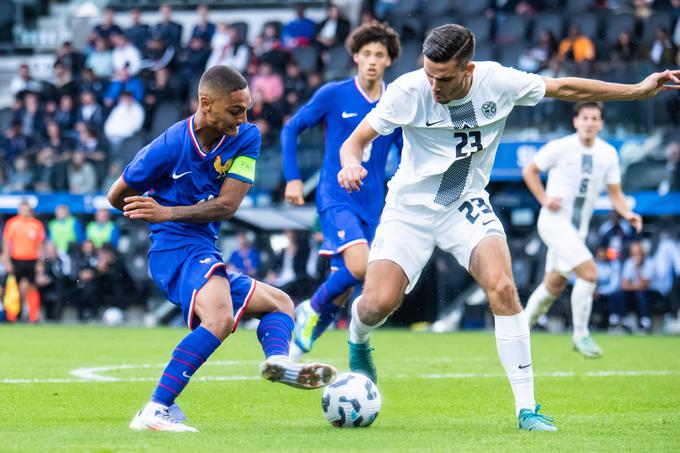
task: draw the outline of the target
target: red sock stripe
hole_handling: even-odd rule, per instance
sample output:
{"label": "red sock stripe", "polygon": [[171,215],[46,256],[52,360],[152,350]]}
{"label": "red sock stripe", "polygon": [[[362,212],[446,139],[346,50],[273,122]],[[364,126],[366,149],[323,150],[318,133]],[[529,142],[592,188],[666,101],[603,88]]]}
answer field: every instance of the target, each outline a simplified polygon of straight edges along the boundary
{"label": "red sock stripe", "polygon": [[163,376],[165,376],[177,382],[184,387],[186,384],[182,381],[176,377],[171,375],[167,373],[163,373]]}
{"label": "red sock stripe", "polygon": [[269,327],[265,330],[278,330],[285,334],[285,336],[290,336],[291,334],[291,332],[289,330],[280,328],[281,327],[273,326],[267,326]]}
{"label": "red sock stripe", "polygon": [[206,359],[201,356],[198,354],[188,351],[178,348],[177,348],[174,350],[188,354],[197,358],[201,360],[202,363],[204,363]]}
{"label": "red sock stripe", "polygon": [[289,346],[290,345],[282,340],[275,338],[272,339],[269,339],[262,343],[264,344],[262,345],[266,344],[268,348],[269,347],[272,346],[273,343],[278,343],[284,346],[284,348],[288,348]]}
{"label": "red sock stripe", "polygon": [[183,364],[188,366],[194,370],[198,369],[195,367],[191,364],[178,358],[174,357],[172,357],[171,360],[174,360],[179,362]]}
{"label": "red sock stripe", "polygon": [[158,386],[161,387],[162,387],[168,390],[176,396],[180,395],[179,394],[179,393],[175,391],[171,388],[161,383],[159,383]]}

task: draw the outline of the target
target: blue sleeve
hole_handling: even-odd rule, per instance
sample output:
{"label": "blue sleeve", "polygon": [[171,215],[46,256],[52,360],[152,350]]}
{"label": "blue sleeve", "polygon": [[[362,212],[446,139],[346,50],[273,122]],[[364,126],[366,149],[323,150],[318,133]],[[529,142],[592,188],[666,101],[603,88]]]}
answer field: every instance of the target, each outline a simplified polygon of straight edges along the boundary
{"label": "blue sleeve", "polygon": [[122,90],[122,83],[119,81],[112,81],[109,85],[109,86],[104,97],[106,99],[117,100]]}
{"label": "blue sleeve", "polygon": [[329,86],[327,85],[317,91],[314,95],[288,122],[281,131],[282,157],[282,161],[285,180],[289,181],[301,178],[297,160],[297,143],[298,135],[304,130],[315,126],[321,122],[328,112],[328,108],[331,104],[331,96],[332,92]]}
{"label": "blue sleeve", "polygon": [[119,230],[118,226],[114,224],[111,235],[110,242],[113,248],[117,249],[117,246],[119,238]]}
{"label": "blue sleeve", "polygon": [[151,189],[156,182],[162,178],[168,176],[177,160],[177,154],[180,146],[169,139],[167,130],[166,131],[137,153],[133,160],[125,168],[123,174],[123,178],[126,184],[133,189],[141,193],[144,193]]}
{"label": "blue sleeve", "polygon": [[239,151],[235,156],[232,164],[227,174],[228,177],[249,183],[254,185],[255,173],[255,165],[259,155],[262,141],[259,129],[254,125],[250,125],[250,127],[244,131],[244,135],[243,142]]}
{"label": "blue sleeve", "polygon": [[77,243],[80,244],[85,240],[85,234],[81,224],[79,220],[75,218],[74,223],[74,231]]}

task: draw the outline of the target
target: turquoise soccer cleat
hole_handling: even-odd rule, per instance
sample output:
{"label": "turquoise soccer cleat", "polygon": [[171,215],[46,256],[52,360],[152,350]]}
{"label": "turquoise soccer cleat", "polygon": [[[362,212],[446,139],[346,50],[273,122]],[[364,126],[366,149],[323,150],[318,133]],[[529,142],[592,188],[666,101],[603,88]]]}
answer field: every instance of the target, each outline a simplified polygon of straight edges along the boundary
{"label": "turquoise soccer cleat", "polygon": [[311,306],[310,300],[305,300],[296,307],[296,320],[294,334],[294,342],[305,354],[311,351],[315,338],[312,336],[319,319],[319,315]]}
{"label": "turquoise soccer cleat", "polygon": [[540,404],[538,404],[533,412],[531,409],[521,409],[518,418],[519,430],[535,431],[557,431],[557,429],[554,425],[554,418],[538,413],[540,408]]}
{"label": "turquoise soccer cleat", "polygon": [[586,336],[577,341],[573,343],[574,347],[574,350],[578,352],[587,358],[600,358],[603,354],[602,350],[593,339],[591,336]]}
{"label": "turquoise soccer cleat", "polygon": [[370,346],[368,340],[366,343],[358,344],[348,341],[349,347],[349,363],[351,371],[363,374],[373,381],[373,383],[377,383],[377,373],[376,368],[373,362],[371,352],[375,349]]}

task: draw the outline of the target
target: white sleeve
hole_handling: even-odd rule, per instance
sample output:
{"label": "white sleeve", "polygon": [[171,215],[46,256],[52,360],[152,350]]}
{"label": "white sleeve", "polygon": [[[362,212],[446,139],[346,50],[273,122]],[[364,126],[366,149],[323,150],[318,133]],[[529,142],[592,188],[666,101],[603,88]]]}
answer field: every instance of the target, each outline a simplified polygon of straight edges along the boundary
{"label": "white sleeve", "polygon": [[614,149],[611,150],[613,154],[611,159],[610,164],[606,172],[605,179],[607,185],[621,184],[621,177],[619,161],[618,155]]}
{"label": "white sleeve", "polygon": [[534,164],[542,171],[544,172],[548,170],[556,164],[560,156],[560,151],[559,146],[556,145],[555,141],[551,141],[547,143],[534,155],[533,160]]}
{"label": "white sleeve", "polygon": [[371,127],[381,135],[390,135],[396,128],[410,124],[415,117],[417,106],[416,102],[409,93],[393,83],[389,85],[376,106],[373,110],[369,112],[366,118]]}
{"label": "white sleeve", "polygon": [[544,81],[539,75],[510,68],[498,65],[500,66],[495,78],[505,84],[506,92],[514,105],[527,106],[534,106],[545,97],[546,87]]}

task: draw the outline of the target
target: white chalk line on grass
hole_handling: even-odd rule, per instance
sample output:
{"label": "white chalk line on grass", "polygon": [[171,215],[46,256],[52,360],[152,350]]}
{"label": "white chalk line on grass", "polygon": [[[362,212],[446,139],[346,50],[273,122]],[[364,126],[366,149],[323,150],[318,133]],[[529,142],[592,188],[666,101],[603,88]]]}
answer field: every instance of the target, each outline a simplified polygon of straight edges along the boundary
{"label": "white chalk line on grass", "polygon": [[[73,378],[54,378],[0,379],[0,384],[28,384],[51,383],[77,383],[110,382],[122,383],[127,382],[156,382],[159,377],[118,377],[102,375],[103,372],[137,369],[162,369],[166,364],[160,363],[158,364],[124,364],[76,369],[70,372]],[[596,378],[619,377],[668,376],[680,375],[680,371],[662,370],[603,370],[587,372],[557,371],[551,372],[536,373],[537,378],[571,378],[575,377]],[[385,376],[388,379],[405,379],[409,378],[430,379],[494,379],[507,377],[502,373],[445,373],[441,374],[427,374],[413,375],[401,374]],[[263,379],[257,375],[233,375],[229,376],[197,376],[193,381],[209,382],[214,381],[247,381]],[[205,365],[218,366],[224,366],[248,364],[256,364],[260,361],[214,361]]]}

